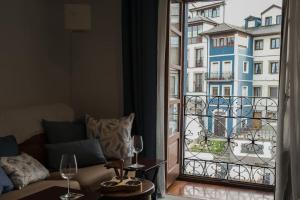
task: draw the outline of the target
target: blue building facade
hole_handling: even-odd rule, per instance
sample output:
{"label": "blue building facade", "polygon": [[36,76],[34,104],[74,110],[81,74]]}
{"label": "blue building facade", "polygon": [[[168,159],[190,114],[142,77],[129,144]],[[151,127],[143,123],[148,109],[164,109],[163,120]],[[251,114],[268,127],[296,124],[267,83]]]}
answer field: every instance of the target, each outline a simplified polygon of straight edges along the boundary
{"label": "blue building facade", "polygon": [[209,104],[207,113],[209,117],[207,122],[208,130],[216,136],[224,137],[230,137],[237,129],[247,127],[251,122],[245,118],[252,117],[252,102],[246,97],[253,96],[253,40],[251,36],[244,31],[227,24],[221,24],[218,26],[205,33],[209,40],[209,59],[208,72],[206,78],[208,85],[207,96]]}

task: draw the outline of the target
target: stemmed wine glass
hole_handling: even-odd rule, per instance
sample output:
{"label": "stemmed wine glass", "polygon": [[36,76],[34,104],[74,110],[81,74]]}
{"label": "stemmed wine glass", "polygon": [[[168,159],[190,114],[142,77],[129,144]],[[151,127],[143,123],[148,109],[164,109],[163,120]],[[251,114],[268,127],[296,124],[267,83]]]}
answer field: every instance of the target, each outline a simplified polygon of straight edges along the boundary
{"label": "stemmed wine glass", "polygon": [[63,154],[61,158],[60,169],[60,173],[62,177],[62,178],[67,179],[68,187],[68,193],[61,196],[60,195],[60,199],[65,200],[76,199],[84,195],[80,194],[72,193],[70,193],[70,179],[74,178],[74,177],[78,172],[76,157],[74,154]]}
{"label": "stemmed wine glass", "polygon": [[136,155],[136,163],[130,166],[130,167],[135,168],[141,168],[145,166],[141,164],[138,164],[138,153],[140,153],[143,149],[143,141],[142,136],[138,135],[134,135],[131,140],[132,141],[133,151]]}

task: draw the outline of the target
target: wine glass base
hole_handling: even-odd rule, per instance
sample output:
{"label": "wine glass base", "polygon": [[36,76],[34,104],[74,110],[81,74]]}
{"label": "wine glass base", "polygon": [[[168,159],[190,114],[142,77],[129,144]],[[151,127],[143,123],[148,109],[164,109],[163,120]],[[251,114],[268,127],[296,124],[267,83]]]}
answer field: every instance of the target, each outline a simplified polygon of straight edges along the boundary
{"label": "wine glass base", "polygon": [[78,199],[84,196],[83,194],[71,193],[63,195],[60,196],[60,198],[62,200],[71,200]]}
{"label": "wine glass base", "polygon": [[128,167],[133,168],[137,169],[145,167],[145,165],[139,164],[133,164]]}

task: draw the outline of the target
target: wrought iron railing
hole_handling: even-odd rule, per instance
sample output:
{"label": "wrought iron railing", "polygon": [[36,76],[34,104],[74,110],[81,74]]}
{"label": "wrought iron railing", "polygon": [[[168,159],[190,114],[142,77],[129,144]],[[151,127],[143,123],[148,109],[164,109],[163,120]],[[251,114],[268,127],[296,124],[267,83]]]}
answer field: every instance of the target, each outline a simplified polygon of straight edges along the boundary
{"label": "wrought iron railing", "polygon": [[210,81],[217,80],[233,80],[234,78],[234,74],[231,72],[226,72],[220,73],[216,72],[212,72],[210,73],[206,73],[206,80],[212,80]]}
{"label": "wrought iron railing", "polygon": [[209,96],[189,95],[185,97],[185,104],[184,115],[185,119],[183,163],[182,170],[183,175],[189,175],[217,179],[222,179],[229,182],[232,181],[245,182],[249,184],[258,184],[271,186],[275,186],[275,157],[277,120],[278,100],[274,98],[262,97],[253,97],[231,96],[223,97],[219,96],[213,97]]}

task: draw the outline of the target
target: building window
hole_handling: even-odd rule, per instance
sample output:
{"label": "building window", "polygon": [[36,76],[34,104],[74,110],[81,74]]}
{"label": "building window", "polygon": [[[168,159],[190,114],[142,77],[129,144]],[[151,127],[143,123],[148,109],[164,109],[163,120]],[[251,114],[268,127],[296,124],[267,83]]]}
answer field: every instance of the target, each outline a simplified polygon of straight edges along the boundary
{"label": "building window", "polygon": [[272,38],[271,41],[271,47],[269,48],[273,49],[277,49],[280,48],[280,38]]}
{"label": "building window", "polygon": [[263,40],[255,40],[255,50],[263,50]]}
{"label": "building window", "polygon": [[261,97],[262,95],[262,88],[260,87],[253,87],[253,95],[256,97]]}
{"label": "building window", "polygon": [[194,92],[202,92],[203,90],[202,91],[203,87],[203,74],[201,73],[195,73],[194,76]]}
{"label": "building window", "polygon": [[281,15],[277,15],[276,18],[276,23],[277,25],[281,24],[282,18],[282,16]]}
{"label": "building window", "polygon": [[265,20],[265,26],[269,26],[272,25],[272,17],[270,16],[268,17],[266,17]]}
{"label": "building window", "polygon": [[213,38],[212,41],[214,47],[218,47],[229,46],[233,46],[234,44],[234,37],[227,37],[225,38]]}
{"label": "building window", "polygon": [[273,98],[277,98],[278,96],[278,87],[269,87],[269,97]]}
{"label": "building window", "polygon": [[203,31],[203,24],[199,24],[197,25],[193,25],[188,27],[188,36],[189,38],[194,37],[198,37],[200,33],[201,34]]}
{"label": "building window", "polygon": [[195,66],[198,67],[203,67],[203,59],[204,61],[203,56],[203,48],[199,48],[201,49],[196,49],[195,54],[196,52],[195,62]]}
{"label": "building window", "polygon": [[212,86],[211,89],[211,95],[214,96],[218,96],[219,94],[219,87],[217,86]]}
{"label": "building window", "polygon": [[247,61],[243,61],[243,73],[248,73],[249,71],[249,62]]}
{"label": "building window", "polygon": [[248,86],[243,86],[242,89],[242,96],[248,96]]}
{"label": "building window", "polygon": [[231,96],[231,86],[224,86],[223,89],[223,96]]}
{"label": "building window", "polygon": [[260,63],[254,63],[254,74],[262,74],[263,70],[263,63],[259,62]]}
{"label": "building window", "polygon": [[220,38],[220,46],[224,46],[224,38]]}
{"label": "building window", "polygon": [[270,74],[278,74],[279,72],[279,62],[275,61],[277,62],[270,62]]}
{"label": "building window", "polygon": [[210,17],[215,18],[220,16],[220,7],[215,7],[217,8],[212,8],[212,16]]}

